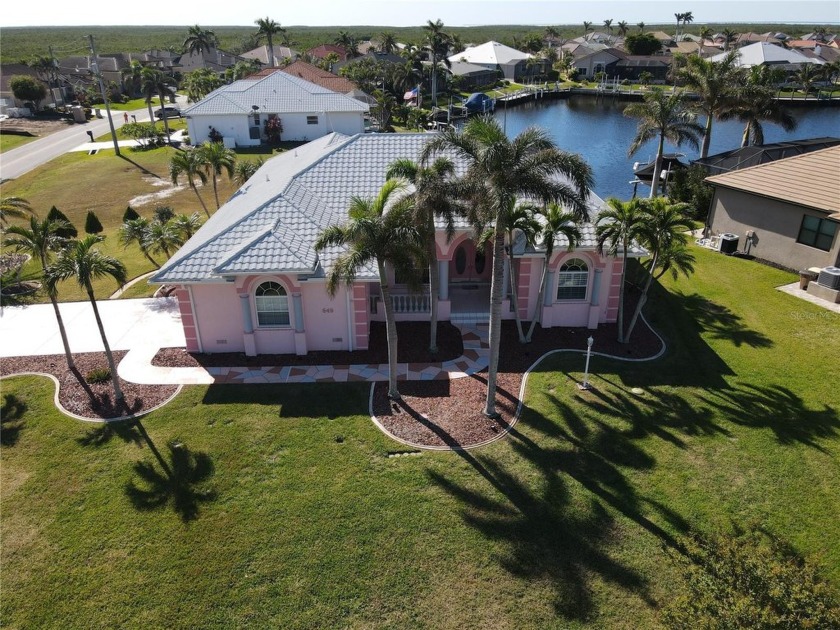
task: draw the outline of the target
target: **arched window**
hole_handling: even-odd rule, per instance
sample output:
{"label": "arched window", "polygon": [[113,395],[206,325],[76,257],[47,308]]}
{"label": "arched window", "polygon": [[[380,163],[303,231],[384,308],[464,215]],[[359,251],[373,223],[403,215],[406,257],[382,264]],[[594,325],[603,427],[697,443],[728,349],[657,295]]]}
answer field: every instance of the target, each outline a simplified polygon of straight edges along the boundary
{"label": "arched window", "polygon": [[585,261],[578,258],[571,258],[561,265],[558,275],[558,283],[557,300],[585,300],[588,281],[588,267]]}
{"label": "arched window", "polygon": [[288,298],[286,291],[280,284],[272,281],[267,281],[258,286],[255,293],[255,302],[258,322],[259,326],[290,326],[290,321]]}

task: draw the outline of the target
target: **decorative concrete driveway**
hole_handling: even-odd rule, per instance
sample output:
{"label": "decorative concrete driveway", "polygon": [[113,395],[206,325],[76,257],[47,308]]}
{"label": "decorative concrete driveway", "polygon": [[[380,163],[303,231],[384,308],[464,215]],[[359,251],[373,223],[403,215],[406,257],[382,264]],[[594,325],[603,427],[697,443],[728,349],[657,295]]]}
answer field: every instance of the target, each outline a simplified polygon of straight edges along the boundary
{"label": "decorative concrete driveway", "polygon": [[[145,299],[103,300],[97,302],[111,350],[131,350],[147,346],[156,348],[185,346],[185,340],[176,298],[149,298]],[[23,306],[3,307],[0,311],[0,357],[48,355],[64,353],[53,308],[49,303]],[[69,302],[59,304],[72,352],[100,352],[104,349],[90,302]]]}

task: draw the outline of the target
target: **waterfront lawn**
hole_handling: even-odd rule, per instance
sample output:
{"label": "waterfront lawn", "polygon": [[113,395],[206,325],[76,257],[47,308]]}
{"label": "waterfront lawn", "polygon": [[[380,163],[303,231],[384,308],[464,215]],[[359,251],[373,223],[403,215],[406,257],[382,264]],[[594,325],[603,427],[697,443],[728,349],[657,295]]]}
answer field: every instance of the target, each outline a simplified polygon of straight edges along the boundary
{"label": "waterfront lawn", "polygon": [[[645,628],[659,625],[659,609],[683,588],[672,545],[690,528],[706,532],[757,523],[782,537],[840,587],[840,532],[837,527],[840,486],[840,399],[827,375],[840,351],[839,316],[774,290],[794,276],[751,262],[697,249],[697,274],[654,290],[648,313],[670,342],[664,359],[632,365],[595,356],[591,366],[594,392],[581,394],[574,384],[583,367],[581,355],[557,355],[543,362],[528,382],[526,408],[511,437],[468,453],[392,454],[411,450],[382,436],[367,417],[367,385],[191,387],[137,425],[88,425],[62,416],[52,408],[52,384],[45,379],[19,377],[3,382],[2,509],[3,620],[12,627],[210,627]],[[155,451],[171,472],[168,479]]]}

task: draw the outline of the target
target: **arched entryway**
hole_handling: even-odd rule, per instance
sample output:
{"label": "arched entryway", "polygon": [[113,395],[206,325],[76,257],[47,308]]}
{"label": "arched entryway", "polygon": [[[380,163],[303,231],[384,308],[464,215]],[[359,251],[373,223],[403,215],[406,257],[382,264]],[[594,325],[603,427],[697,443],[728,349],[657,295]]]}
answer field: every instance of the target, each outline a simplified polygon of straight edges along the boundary
{"label": "arched entryway", "polygon": [[486,318],[489,313],[490,284],[492,275],[492,242],[480,248],[474,240],[468,238],[455,245],[449,264],[449,296],[451,303],[451,321],[456,322],[476,323]]}

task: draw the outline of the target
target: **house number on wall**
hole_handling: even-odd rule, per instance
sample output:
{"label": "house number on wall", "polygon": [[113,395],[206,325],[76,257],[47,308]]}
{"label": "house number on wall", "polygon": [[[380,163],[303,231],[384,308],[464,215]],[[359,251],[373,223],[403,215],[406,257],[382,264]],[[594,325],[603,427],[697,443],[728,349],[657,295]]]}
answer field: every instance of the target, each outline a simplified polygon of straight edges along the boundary
{"label": "house number on wall", "polygon": [[335,312],[333,308],[323,308],[322,311],[322,313],[326,314]]}

